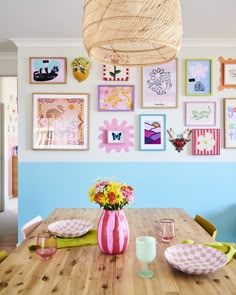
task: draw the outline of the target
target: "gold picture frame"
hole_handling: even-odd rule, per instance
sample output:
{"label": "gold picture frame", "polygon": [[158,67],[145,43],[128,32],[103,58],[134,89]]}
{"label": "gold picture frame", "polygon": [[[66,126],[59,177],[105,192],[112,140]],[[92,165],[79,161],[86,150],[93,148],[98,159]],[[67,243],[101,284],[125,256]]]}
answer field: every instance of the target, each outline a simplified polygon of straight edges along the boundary
{"label": "gold picture frame", "polygon": [[178,59],[175,59],[167,63],[158,65],[142,67],[142,108],[178,108]]}
{"label": "gold picture frame", "polygon": [[227,148],[236,148],[236,102],[236,98],[224,98],[223,102],[224,108],[224,113],[223,111],[224,117],[224,147]]}
{"label": "gold picture frame", "polygon": [[64,57],[30,57],[29,60],[29,76],[30,74],[29,80],[30,84],[65,84],[66,82],[67,66],[67,59]]}

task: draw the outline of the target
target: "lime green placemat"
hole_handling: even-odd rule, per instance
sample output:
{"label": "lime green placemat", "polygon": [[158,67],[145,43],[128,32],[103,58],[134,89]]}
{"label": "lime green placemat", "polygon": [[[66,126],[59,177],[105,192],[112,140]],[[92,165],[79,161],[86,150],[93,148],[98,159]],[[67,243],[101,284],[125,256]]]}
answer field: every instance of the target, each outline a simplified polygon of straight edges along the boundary
{"label": "lime green placemat", "polygon": [[[84,235],[79,237],[69,238],[65,238],[57,237],[57,247],[58,249],[63,248],[75,247],[79,246],[90,245],[97,245],[97,230],[93,229]],[[36,249],[36,245],[32,245],[28,246],[29,251],[35,251]]]}
{"label": "lime green placemat", "polygon": [[63,238],[57,237],[57,246],[58,250],[60,248],[73,247],[87,245],[97,245],[97,231],[95,230],[90,230],[89,232],[82,236],[73,238]]}

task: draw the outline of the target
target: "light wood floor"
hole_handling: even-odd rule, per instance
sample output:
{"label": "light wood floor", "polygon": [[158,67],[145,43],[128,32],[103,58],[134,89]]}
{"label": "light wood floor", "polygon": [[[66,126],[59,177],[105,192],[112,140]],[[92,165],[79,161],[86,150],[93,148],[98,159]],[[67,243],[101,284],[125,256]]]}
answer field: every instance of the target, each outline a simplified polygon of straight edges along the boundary
{"label": "light wood floor", "polygon": [[15,235],[10,235],[6,236],[0,236],[0,250],[6,250],[9,255],[16,247],[17,241],[17,236]]}
{"label": "light wood floor", "polygon": [[[17,230],[17,224],[15,223],[13,224],[10,219],[12,219],[12,215],[7,213],[1,212],[1,222],[0,243],[0,250],[6,250],[9,255],[16,247],[17,241],[18,243]],[[18,202],[17,198],[13,198],[9,200],[7,211],[8,210],[12,211],[10,212],[15,212],[16,215],[18,211]]]}

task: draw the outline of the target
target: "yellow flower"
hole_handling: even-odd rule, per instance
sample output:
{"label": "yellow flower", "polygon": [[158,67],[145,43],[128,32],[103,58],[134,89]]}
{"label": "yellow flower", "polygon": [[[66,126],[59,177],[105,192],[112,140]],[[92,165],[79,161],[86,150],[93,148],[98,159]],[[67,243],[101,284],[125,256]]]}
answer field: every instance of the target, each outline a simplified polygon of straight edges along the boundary
{"label": "yellow flower", "polygon": [[119,192],[116,196],[116,200],[118,204],[121,204],[124,200],[124,198],[122,194],[120,193]]}
{"label": "yellow flower", "polygon": [[111,182],[110,187],[110,192],[114,192],[116,196],[117,195],[120,193],[120,184],[114,183],[116,182]]}
{"label": "yellow flower", "polygon": [[95,188],[93,187],[92,186],[89,190],[89,196],[90,202],[94,202],[95,196]]}
{"label": "yellow flower", "polygon": [[109,200],[108,196],[104,194],[104,195],[101,196],[100,200],[100,204],[103,206],[107,205],[108,203],[109,205]]}

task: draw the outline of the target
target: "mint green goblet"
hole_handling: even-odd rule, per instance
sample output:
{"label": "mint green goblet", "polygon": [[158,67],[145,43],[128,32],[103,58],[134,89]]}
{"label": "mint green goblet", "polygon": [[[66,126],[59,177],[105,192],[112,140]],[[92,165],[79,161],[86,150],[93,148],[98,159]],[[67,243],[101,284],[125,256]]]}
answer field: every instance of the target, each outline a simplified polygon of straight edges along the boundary
{"label": "mint green goblet", "polygon": [[145,266],[144,269],[138,272],[138,275],[143,278],[150,278],[154,276],[154,272],[149,269],[148,267],[148,263],[149,263],[155,259],[156,255],[156,240],[154,237],[148,236],[141,236],[136,238],[136,256],[139,261],[143,262]]}

